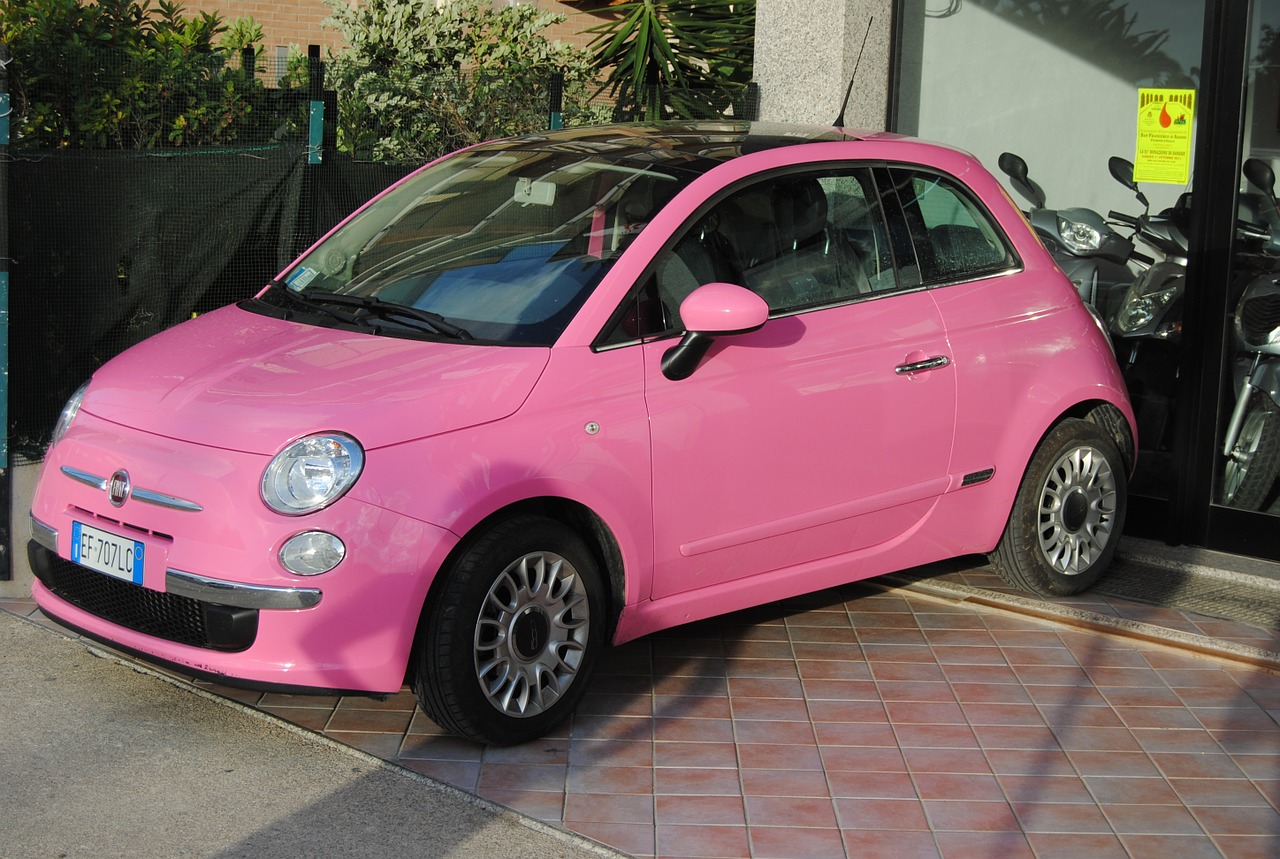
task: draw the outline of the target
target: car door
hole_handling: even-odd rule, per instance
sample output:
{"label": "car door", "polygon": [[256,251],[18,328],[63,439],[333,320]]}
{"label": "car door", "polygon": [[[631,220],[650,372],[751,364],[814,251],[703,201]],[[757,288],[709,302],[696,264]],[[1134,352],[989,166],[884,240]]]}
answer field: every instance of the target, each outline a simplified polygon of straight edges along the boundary
{"label": "car door", "polygon": [[915,278],[898,278],[889,231],[869,169],[843,167],[760,179],[727,195],[695,222],[656,264],[657,293],[670,314],[697,284],[722,280],[750,288],[768,301],[771,317],[759,331],[718,338],[691,376],[674,382],[662,375],[662,356],[676,341],[666,337],[644,343],[645,394],[651,421],[655,555],[652,595],[655,599],[822,559],[890,545],[924,520],[946,485],[955,418],[955,380],[937,304]]}

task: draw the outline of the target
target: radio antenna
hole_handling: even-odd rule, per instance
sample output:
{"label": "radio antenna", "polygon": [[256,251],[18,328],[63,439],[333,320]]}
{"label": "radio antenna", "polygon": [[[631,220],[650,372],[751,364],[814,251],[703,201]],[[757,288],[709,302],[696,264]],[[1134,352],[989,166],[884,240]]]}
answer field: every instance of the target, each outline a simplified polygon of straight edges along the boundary
{"label": "radio antenna", "polygon": [[843,128],[845,124],[845,113],[856,77],[861,58],[875,16],[869,17],[869,19],[866,31],[859,52],[846,92],[839,114],[833,124],[834,127]]}

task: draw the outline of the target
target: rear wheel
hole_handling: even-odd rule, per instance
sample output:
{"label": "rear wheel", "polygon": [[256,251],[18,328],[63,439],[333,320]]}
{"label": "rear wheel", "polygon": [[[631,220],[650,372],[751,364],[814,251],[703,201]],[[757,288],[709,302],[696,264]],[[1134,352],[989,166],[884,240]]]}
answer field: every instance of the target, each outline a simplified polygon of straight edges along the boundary
{"label": "rear wheel", "polygon": [[1048,598],[1078,594],[1095,584],[1113,557],[1124,522],[1127,484],[1123,459],[1114,441],[1100,427],[1086,420],[1068,419],[1052,429],[1035,453],[1022,480],[1005,532],[989,560],[1000,576],[1011,585]]}
{"label": "rear wheel", "polygon": [[450,732],[484,743],[507,745],[536,739],[567,717],[580,700],[595,662],[604,645],[605,601],[596,561],[580,537],[560,522],[526,515],[500,522],[471,545],[443,575],[447,576],[426,612],[420,637],[413,688],[426,714]]}

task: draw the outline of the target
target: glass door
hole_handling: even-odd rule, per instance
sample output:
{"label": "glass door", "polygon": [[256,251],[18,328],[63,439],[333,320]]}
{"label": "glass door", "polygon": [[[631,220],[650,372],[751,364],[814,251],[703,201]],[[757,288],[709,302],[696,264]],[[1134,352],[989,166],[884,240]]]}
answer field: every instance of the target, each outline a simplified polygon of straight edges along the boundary
{"label": "glass door", "polygon": [[1238,170],[1235,179],[1236,224],[1226,280],[1225,304],[1220,308],[1222,324],[1216,431],[1211,455],[1211,492],[1208,542],[1215,547],[1280,558],[1280,501],[1280,216],[1275,175],[1280,169],[1280,0],[1250,0],[1243,94],[1243,121],[1240,126]]}
{"label": "glass door", "polygon": [[[1130,505],[1130,522],[1139,523],[1146,510],[1149,527],[1164,531],[1183,471],[1175,464],[1179,417],[1186,411],[1183,326],[1191,231],[1190,181],[1150,181],[1140,169],[1137,184],[1117,181],[1111,169],[1112,160],[1136,161],[1142,93],[1153,89],[1178,94],[1161,103],[1170,123],[1200,121],[1192,107],[1200,90],[1206,14],[1205,0],[1061,0],[1050,4],[1007,0],[900,0],[897,19],[893,130],[957,145],[975,154],[1005,184],[1059,264],[1109,328],[1138,418],[1140,451],[1130,495],[1156,503]],[[1139,253],[1131,257],[1122,248],[1131,240]]]}

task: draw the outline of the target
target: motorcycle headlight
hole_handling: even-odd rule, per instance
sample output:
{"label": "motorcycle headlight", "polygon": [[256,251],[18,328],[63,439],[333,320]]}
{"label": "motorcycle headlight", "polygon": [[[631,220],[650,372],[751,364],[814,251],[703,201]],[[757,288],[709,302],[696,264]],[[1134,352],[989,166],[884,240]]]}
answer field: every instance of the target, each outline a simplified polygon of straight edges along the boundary
{"label": "motorcycle headlight", "polygon": [[65,435],[74,421],[82,404],[89,382],[85,382],[72,395],[63,408],[52,434],[49,448],[55,446]]}
{"label": "motorcycle headlight", "polygon": [[1181,283],[1148,293],[1132,290],[1127,294],[1115,318],[1115,329],[1122,334],[1131,334],[1147,326],[1161,314],[1163,310],[1177,298],[1181,291]]}
{"label": "motorcycle headlight", "polygon": [[322,509],[340,498],[358,479],[364,464],[364,451],[354,439],[340,434],[323,434],[303,438],[291,444],[275,456],[265,470],[262,480],[261,493],[263,501],[273,510],[284,515],[302,515]]}
{"label": "motorcycle headlight", "polygon": [[[1185,283],[1185,267],[1176,263],[1160,262],[1151,267],[1129,287],[1112,322],[1113,331],[1122,335],[1132,335],[1159,319],[1168,307],[1181,297]],[[1160,336],[1167,336],[1170,332],[1156,333]]]}
{"label": "motorcycle headlight", "polygon": [[1058,217],[1058,224],[1059,234],[1064,244],[1071,250],[1077,253],[1084,253],[1098,250],[1102,243],[1102,235],[1099,230],[1087,224],[1062,217]]}

